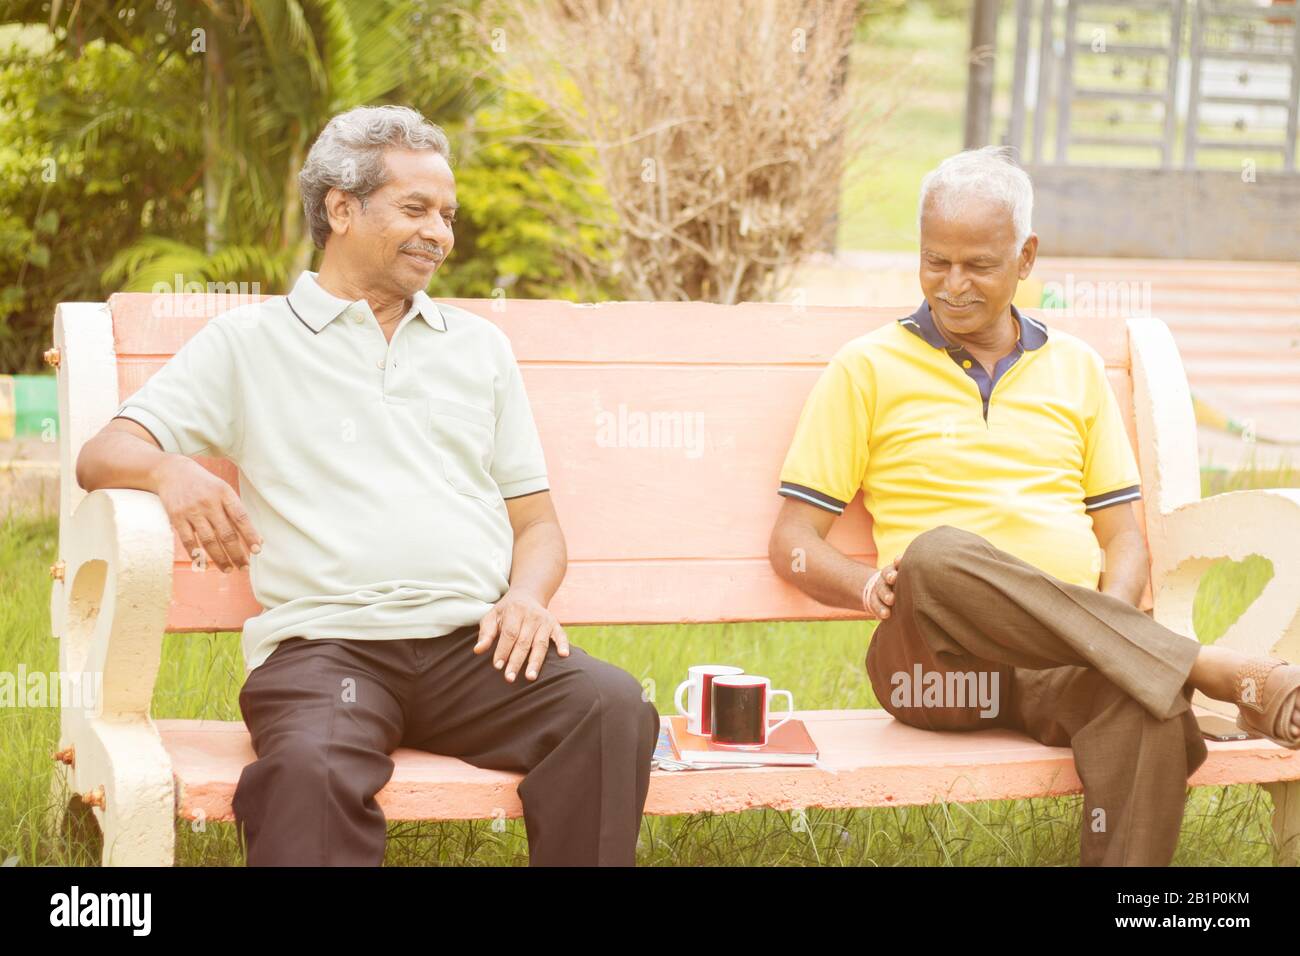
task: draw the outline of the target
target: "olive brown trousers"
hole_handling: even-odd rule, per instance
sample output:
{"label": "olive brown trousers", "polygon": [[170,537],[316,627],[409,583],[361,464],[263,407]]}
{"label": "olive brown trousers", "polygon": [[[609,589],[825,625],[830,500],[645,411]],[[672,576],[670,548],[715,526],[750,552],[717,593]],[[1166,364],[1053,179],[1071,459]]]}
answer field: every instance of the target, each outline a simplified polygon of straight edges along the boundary
{"label": "olive brown trousers", "polygon": [[1125,601],[1060,580],[995,547],[978,535],[946,525],[916,536],[901,557],[891,615],[879,623],[868,648],[866,666],[876,697],[896,719],[925,730],[964,731],[998,727],[1016,729],[1049,746],[1071,746],[1084,793],[1081,838],[1082,865],[1168,865],[1175,851],[1186,800],[1187,778],[1206,760],[1207,750],[1192,711],[1187,680],[1200,643],[1167,629]]}

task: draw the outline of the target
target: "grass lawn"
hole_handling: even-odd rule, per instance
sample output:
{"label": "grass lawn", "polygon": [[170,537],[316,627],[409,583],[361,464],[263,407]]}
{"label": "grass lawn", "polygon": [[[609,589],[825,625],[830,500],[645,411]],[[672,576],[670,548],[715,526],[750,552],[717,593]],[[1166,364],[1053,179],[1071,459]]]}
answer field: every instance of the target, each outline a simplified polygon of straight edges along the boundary
{"label": "grass lawn", "polygon": [[884,77],[882,96],[890,106],[888,117],[878,124],[865,148],[846,170],[841,200],[838,243],[842,249],[907,250],[917,247],[916,204],[922,177],[942,159],[961,149],[966,65],[967,25],[966,18],[935,18],[927,5],[919,4],[902,17],[876,29],[853,52],[855,66],[874,78]]}
{"label": "grass lawn", "polygon": [[[639,862],[643,865],[1076,865],[1081,796],[997,802],[854,810],[807,810],[804,820],[789,812],[771,810],[644,818]],[[781,622],[736,625],[572,628],[573,642],[652,684],[659,712],[672,712],[671,693],[689,665],[706,660],[734,661],[792,691],[800,709],[877,707],[862,664],[873,625],[853,622],[815,623]],[[12,858],[20,865],[92,865],[98,862],[96,839],[54,831],[47,823],[58,715],[54,708],[4,707],[0,709],[0,862]],[[54,559],[58,525],[50,521],[8,521],[0,527],[0,672],[56,670],[58,645],[49,635],[49,565]],[[244,674],[237,633],[167,635],[152,711],[154,718],[240,719],[236,697]],[[1176,865],[1269,865],[1273,859],[1268,843],[1271,803],[1259,788],[1197,788],[1189,798]],[[491,821],[390,824],[387,862],[391,865],[526,865],[528,848],[522,820],[511,820],[503,832],[492,832]],[[1220,563],[1207,576],[1196,603],[1196,628],[1202,641],[1216,640],[1271,578],[1271,564],[1260,557],[1234,565]],[[178,860],[185,865],[240,865],[243,861],[232,824],[209,823],[200,833],[177,821]],[[1298,486],[1300,475],[1267,474],[1261,483]]]}

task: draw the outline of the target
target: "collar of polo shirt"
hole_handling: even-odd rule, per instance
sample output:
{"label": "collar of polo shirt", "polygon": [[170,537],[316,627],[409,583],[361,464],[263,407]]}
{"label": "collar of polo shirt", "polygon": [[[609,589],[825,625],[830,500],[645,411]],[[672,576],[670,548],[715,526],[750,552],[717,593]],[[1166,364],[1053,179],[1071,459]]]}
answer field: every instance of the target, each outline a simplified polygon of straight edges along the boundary
{"label": "collar of polo shirt", "polygon": [[[898,321],[936,349],[942,349],[951,353],[961,351],[963,346],[950,344],[944,337],[934,321],[928,301],[923,301],[917,311],[910,316]],[[1020,350],[1035,350],[1043,346],[1047,340],[1047,328],[1040,322],[1030,317],[1023,316],[1012,304],[1009,309],[1017,322],[1020,333],[1017,344]]]}
{"label": "collar of polo shirt", "polygon": [[[287,304],[296,317],[315,334],[356,303],[336,297],[321,287],[314,272],[303,271],[290,292],[286,297]],[[423,290],[417,290],[412,297],[412,311],[418,311],[430,327],[439,331],[447,331],[445,319],[437,305]]]}

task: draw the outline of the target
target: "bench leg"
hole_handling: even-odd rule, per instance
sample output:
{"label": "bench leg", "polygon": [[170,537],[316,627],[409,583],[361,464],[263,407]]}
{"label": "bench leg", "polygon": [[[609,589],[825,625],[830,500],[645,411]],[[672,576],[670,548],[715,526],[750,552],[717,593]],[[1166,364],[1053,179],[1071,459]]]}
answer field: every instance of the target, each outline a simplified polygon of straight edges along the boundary
{"label": "bench leg", "polygon": [[[82,814],[91,814],[103,837],[102,860],[103,866],[172,866],[174,862],[175,828],[175,790],[169,761],[152,724],[137,720],[110,721],[94,719],[77,726],[69,736],[75,747],[74,769],[67,774],[69,790],[54,806],[80,832],[84,827]],[[56,772],[55,788],[60,787]]]}
{"label": "bench leg", "polygon": [[1273,826],[1275,842],[1276,862],[1280,865],[1294,866],[1300,864],[1300,781],[1266,783],[1262,785],[1271,795],[1273,803]]}
{"label": "bench leg", "polygon": [[175,804],[175,787],[169,763],[153,729],[130,724],[112,729],[121,735],[103,736],[109,746],[110,769],[105,806],[99,816],[104,836],[104,866],[172,866],[174,862],[176,809]]}
{"label": "bench leg", "polygon": [[92,807],[83,802],[80,795],[69,790],[61,775],[56,775],[50,806],[49,832],[56,835],[64,844],[86,848],[92,857],[102,857],[102,834]]}

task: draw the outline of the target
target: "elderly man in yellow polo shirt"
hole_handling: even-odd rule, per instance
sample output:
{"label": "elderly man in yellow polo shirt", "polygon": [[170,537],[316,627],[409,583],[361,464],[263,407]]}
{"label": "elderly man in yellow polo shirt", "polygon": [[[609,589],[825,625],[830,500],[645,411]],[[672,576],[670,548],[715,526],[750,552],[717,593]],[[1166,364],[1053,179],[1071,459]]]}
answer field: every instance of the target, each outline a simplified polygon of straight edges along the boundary
{"label": "elderly man in yellow polo shirt", "polygon": [[[76,475],[83,488],[132,487],[157,493],[186,549],[227,572],[246,567],[263,613],[246,622],[242,639],[248,675],[238,700],[257,756],[241,773],[232,804],[250,865],[378,865],[384,857],[387,824],[375,797],[393,773],[392,750],[404,746],[462,758],[478,766],[524,773],[519,789],[533,865],[632,865],[660,723],[634,676],[573,646],[547,605],[565,574],[567,549],[551,500],[543,451],[509,341],[497,327],[474,313],[434,302],[423,291],[453,248],[457,198],[447,137],[412,109],[362,106],[332,118],[312,147],[299,177],[307,221],[322,256],[319,273],[303,272],[289,292],[215,316],[136,392],[80,454]],[[239,493],[192,460],[194,454],[229,458],[239,466]]]}
{"label": "elderly man in yellow polo shirt", "polygon": [[[776,572],[822,603],[862,610],[879,621],[865,659],[871,686],[887,711],[910,725],[935,731],[1014,727],[1049,745],[1071,745],[1085,792],[1080,854],[1084,865],[1166,865],[1173,857],[1184,809],[1186,780],[1208,754],[1189,704],[1192,689],[1239,704],[1243,724],[1292,749],[1300,747],[1300,667],[1200,644],[1163,627],[1135,607],[1147,582],[1148,558],[1132,504],[1140,493],[1138,469],[1100,356],[1082,341],[1022,313],[1011,304],[1019,281],[1030,276],[1039,243],[1031,230],[1032,185],[1004,148],[991,147],[951,156],[923,179],[919,204],[921,305],[914,314],[849,342],[834,356],[806,402],[779,478],[784,501],[771,537],[770,556]],[[879,568],[851,560],[823,539],[860,488],[873,520]],[[806,557],[796,566],[789,558],[796,548]]]}

